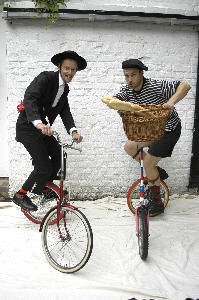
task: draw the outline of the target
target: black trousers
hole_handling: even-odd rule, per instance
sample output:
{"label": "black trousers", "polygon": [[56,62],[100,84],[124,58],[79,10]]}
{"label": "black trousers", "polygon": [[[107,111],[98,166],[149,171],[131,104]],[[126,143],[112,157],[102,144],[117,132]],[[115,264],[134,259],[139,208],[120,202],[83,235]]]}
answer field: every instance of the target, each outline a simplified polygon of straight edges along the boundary
{"label": "black trousers", "polygon": [[45,186],[47,181],[53,181],[54,179],[58,179],[57,174],[60,169],[61,165],[61,148],[54,136],[41,135],[36,141],[30,142],[25,141],[21,138],[20,141],[28,151],[33,160],[34,169],[31,173],[28,178],[25,182],[22,187],[25,190],[30,191],[37,194],[41,194]]}

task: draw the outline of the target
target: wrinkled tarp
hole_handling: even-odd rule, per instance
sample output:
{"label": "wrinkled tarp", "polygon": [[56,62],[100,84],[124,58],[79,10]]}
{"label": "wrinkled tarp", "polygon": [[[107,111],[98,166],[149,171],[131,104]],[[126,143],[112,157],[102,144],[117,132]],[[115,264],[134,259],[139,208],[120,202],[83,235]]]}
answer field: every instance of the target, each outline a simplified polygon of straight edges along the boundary
{"label": "wrinkled tarp", "polygon": [[39,225],[31,223],[12,202],[0,202],[0,299],[5,300],[63,300],[74,300],[78,299],[85,300],[127,300],[134,297],[138,300],[147,299],[154,299],[183,300],[187,297],[199,298],[199,196],[186,194],[182,196],[172,195],[164,214],[150,219],[149,255],[146,261],[142,261],[138,253],[138,245],[135,230],[135,217],[129,210],[126,203],[126,199],[109,197],[95,201],[73,202],[87,216],[93,229],[94,241],[94,247],[90,260],[82,270],[73,274],[66,274],[59,272],[50,266],[43,253]]}

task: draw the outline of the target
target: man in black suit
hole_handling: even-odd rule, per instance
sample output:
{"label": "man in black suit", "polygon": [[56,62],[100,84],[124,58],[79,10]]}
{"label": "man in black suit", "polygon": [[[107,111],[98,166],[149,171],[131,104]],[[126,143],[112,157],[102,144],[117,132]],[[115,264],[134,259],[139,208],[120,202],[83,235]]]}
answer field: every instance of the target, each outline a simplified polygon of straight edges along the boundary
{"label": "man in black suit", "polygon": [[86,68],[87,64],[86,60],[73,51],[65,51],[55,55],[51,58],[51,62],[58,67],[58,72],[45,71],[39,74],[30,84],[26,90],[24,97],[24,110],[19,115],[16,126],[16,139],[23,144],[33,159],[34,169],[19,191],[14,194],[13,202],[26,210],[37,210],[37,207],[27,195],[28,191],[39,195],[45,192],[45,186],[47,181],[52,181],[57,178],[57,174],[60,168],[61,163],[60,146],[52,134],[52,130],[51,125],[59,114],[67,131],[79,144],[82,140],[82,136],[77,131],[70,109],[67,96],[69,92],[68,84],[73,78],[77,71],[80,71]]}

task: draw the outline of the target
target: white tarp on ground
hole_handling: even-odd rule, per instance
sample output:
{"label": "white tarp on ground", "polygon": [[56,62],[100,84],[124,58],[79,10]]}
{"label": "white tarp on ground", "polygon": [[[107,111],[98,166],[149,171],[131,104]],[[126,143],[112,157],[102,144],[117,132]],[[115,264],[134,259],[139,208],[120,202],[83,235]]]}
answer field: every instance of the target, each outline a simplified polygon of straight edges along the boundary
{"label": "white tarp on ground", "polygon": [[199,196],[189,195],[173,195],[164,214],[150,219],[150,238],[149,255],[147,261],[141,261],[138,252],[137,238],[135,234],[135,218],[129,210],[125,199],[115,199],[110,197],[91,202],[75,202],[76,206],[80,207],[90,221],[94,236],[94,246],[92,255],[86,266],[80,271],[74,274],[64,274],[57,271],[50,266],[43,253],[41,242],[41,234],[38,230],[39,226],[30,222],[13,203],[0,203],[0,300],[8,300],[74,300],[78,299],[85,300],[126,300],[134,297],[139,300],[146,299],[155,299],[183,300],[187,297],[199,298]]}

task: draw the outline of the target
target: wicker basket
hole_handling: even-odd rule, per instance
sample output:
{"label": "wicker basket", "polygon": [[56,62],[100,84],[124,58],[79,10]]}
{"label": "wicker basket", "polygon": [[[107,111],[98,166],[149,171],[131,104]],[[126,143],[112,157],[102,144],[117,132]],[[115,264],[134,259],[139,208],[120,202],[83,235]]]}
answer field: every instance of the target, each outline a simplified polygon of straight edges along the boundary
{"label": "wicker basket", "polygon": [[122,119],[123,123],[123,127],[126,134],[129,140],[140,142],[149,142],[154,141],[159,139],[163,136],[168,116],[169,116],[169,110],[164,108],[162,105],[146,104],[145,104],[140,105],[140,106],[153,113],[154,117],[146,117],[136,116],[134,112],[122,111],[118,111]]}

